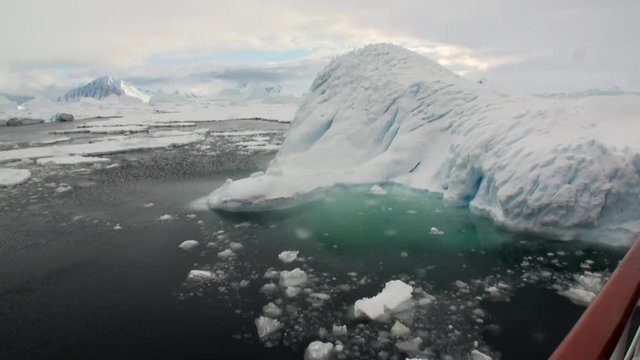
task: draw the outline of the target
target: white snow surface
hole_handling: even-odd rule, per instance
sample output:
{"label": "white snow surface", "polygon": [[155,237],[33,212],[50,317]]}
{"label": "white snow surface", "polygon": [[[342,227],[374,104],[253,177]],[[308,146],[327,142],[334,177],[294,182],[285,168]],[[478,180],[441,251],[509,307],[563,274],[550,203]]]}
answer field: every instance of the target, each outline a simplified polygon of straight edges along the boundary
{"label": "white snow surface", "polygon": [[129,138],[118,140],[104,141],[86,144],[77,144],[57,145],[26,148],[3,151],[0,151],[0,163],[27,158],[62,157],[73,155],[101,155],[125,152],[129,151],[150,149],[184,145],[200,141],[204,138],[201,135],[197,134],[182,136],[173,136],[159,137]]}
{"label": "white snow surface", "polygon": [[392,312],[402,304],[412,298],[413,287],[399,280],[393,280],[386,283],[382,291],[376,296],[369,298],[364,298],[356,301],[354,305],[354,317],[367,317],[370,319],[375,320],[383,317],[388,310]]}
{"label": "white snow surface", "polygon": [[0,168],[0,187],[18,185],[28,181],[31,176],[31,172],[29,170],[25,169],[4,168]]}
{"label": "white snow surface", "polygon": [[599,239],[614,244],[628,244],[640,230],[640,143],[636,135],[640,127],[640,97],[633,95],[591,97],[580,99],[548,99],[503,92],[461,78],[431,60],[400,47],[382,44],[368,46],[334,59],[317,75],[306,98],[294,117],[293,124],[279,152],[263,176],[246,178],[225,184],[209,196],[210,208],[232,211],[253,211],[289,206],[314,190],[341,184],[377,184],[384,182],[400,184],[411,188],[443,193],[445,202],[451,205],[468,206],[472,212],[491,218],[496,222],[513,230],[531,232],[561,239]]}

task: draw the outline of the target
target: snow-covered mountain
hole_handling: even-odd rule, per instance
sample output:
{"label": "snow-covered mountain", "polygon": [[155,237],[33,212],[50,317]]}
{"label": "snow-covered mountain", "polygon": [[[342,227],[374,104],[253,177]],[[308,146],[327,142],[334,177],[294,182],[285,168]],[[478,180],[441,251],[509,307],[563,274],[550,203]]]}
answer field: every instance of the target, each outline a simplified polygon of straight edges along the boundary
{"label": "snow-covered mountain", "polygon": [[124,96],[137,99],[143,102],[148,102],[151,96],[149,91],[143,90],[128,82],[109,76],[104,76],[94,80],[83,86],[71,90],[64,95],[58,98],[58,101],[68,101],[80,98],[84,98],[88,97],[98,99],[102,99],[111,96]]}
{"label": "snow-covered mountain", "polygon": [[549,99],[506,93],[463,79],[427,58],[393,45],[372,45],[334,59],[317,75],[306,98],[294,117],[293,124],[279,152],[265,173],[226,183],[209,196],[211,208],[232,211],[252,211],[292,206],[319,194],[318,190],[338,184],[377,184],[386,187],[398,184],[415,189],[442,193],[446,204],[466,206],[474,213],[488,217],[513,230],[531,232],[563,239],[596,239],[612,243],[629,243],[640,230],[640,143],[636,140],[640,125],[640,104],[636,95],[603,96],[580,99]]}

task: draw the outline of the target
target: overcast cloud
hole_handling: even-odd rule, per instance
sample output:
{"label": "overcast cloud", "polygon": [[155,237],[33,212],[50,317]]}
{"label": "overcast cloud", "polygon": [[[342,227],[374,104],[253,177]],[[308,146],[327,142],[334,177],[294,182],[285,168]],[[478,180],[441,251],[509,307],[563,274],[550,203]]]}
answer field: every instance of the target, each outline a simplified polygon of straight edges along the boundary
{"label": "overcast cloud", "polygon": [[474,79],[484,77],[501,86],[529,92],[554,92],[617,87],[640,92],[640,26],[637,18],[640,13],[640,0],[594,1],[590,0],[532,1],[494,0],[433,1],[425,0],[384,1],[378,0],[310,1],[298,0],[240,0],[236,1],[188,0],[177,1],[153,0],[23,0],[4,3],[0,18],[0,92],[53,95],[105,74],[121,77],[147,87],[210,93],[246,82],[276,82],[293,91],[303,91],[323,64],[333,56],[368,43],[393,42],[423,53],[460,74]]}

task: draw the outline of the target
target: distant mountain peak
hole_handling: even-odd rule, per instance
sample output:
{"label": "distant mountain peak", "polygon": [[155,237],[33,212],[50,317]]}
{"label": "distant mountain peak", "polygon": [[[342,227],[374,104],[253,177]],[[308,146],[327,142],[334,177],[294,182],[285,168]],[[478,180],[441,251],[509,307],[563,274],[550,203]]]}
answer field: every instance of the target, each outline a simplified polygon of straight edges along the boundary
{"label": "distant mountain peak", "polygon": [[58,98],[58,101],[69,101],[81,98],[94,98],[99,100],[114,95],[119,97],[124,96],[138,99],[143,102],[148,102],[150,97],[149,93],[124,80],[121,80],[111,76],[106,75],[95,79],[87,84],[71,90],[64,95]]}

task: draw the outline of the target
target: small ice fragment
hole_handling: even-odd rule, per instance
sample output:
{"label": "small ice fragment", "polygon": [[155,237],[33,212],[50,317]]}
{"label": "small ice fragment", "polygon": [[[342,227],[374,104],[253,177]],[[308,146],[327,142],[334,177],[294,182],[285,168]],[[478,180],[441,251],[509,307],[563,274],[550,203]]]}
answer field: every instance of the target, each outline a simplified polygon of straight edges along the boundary
{"label": "small ice fragment", "polygon": [[407,210],[407,213],[410,214],[417,214],[417,211],[415,210]]}
{"label": "small ice fragment", "polygon": [[187,213],[186,218],[191,220],[192,219],[196,218],[198,216],[195,214],[188,214]]}
{"label": "small ice fragment", "polygon": [[281,273],[277,271],[272,269],[270,269],[266,271],[263,277],[267,279],[272,279],[279,278],[280,274]]}
{"label": "small ice fragment", "polygon": [[299,253],[299,251],[283,251],[278,255],[278,259],[284,263],[290,263],[296,260]]}
{"label": "small ice fragment", "polygon": [[267,337],[271,334],[279,330],[283,325],[277,320],[272,319],[264,316],[261,316],[255,320],[257,331],[260,339],[263,339]]}
{"label": "small ice fragment", "polygon": [[72,190],[72,188],[70,185],[62,183],[54,190],[58,193],[63,193]]}
{"label": "small ice fragment", "polygon": [[386,193],[386,191],[380,186],[376,184],[371,187],[369,191],[371,194],[378,195],[385,195]]}
{"label": "small ice fragment", "polygon": [[150,202],[151,203],[147,203],[143,205],[143,207],[148,208],[153,207],[154,205],[154,203]]}
{"label": "small ice fragment", "polygon": [[411,330],[407,327],[398,321],[396,321],[392,327],[391,330],[391,335],[395,337],[403,337],[409,334],[410,334]]}
{"label": "small ice fragment", "polygon": [[301,292],[301,288],[297,287],[287,287],[285,290],[285,294],[288,298],[292,298],[296,296]]}
{"label": "small ice fragment", "polygon": [[310,293],[308,297],[320,300],[325,301],[330,299],[330,295],[323,293]]}
{"label": "small ice fragment", "polygon": [[310,343],[305,351],[304,360],[327,360],[331,359],[334,347],[332,343],[324,343],[320,341],[315,341]]}
{"label": "small ice fragment", "polygon": [[298,268],[296,268],[290,271],[280,271],[280,285],[284,287],[297,287],[306,284],[308,278],[306,273]]}
{"label": "small ice fragment", "polygon": [[395,344],[397,348],[401,351],[406,353],[410,355],[413,355],[419,352],[420,352],[420,345],[421,345],[423,341],[421,338],[417,337],[412,340],[401,342]]}
{"label": "small ice fragment", "polygon": [[227,259],[235,257],[235,253],[230,249],[225,249],[227,250],[222,251],[217,254],[218,257],[225,259]]}
{"label": "small ice fragment", "polygon": [[477,350],[473,350],[471,353],[471,359],[474,360],[491,360],[493,359],[489,356]]}
{"label": "small ice fragment", "polygon": [[334,325],[332,327],[332,332],[333,336],[340,337],[345,336],[348,334],[348,330],[346,325],[340,325],[342,326]]}
{"label": "small ice fragment", "polygon": [[430,231],[429,232],[430,235],[443,235],[444,233],[444,232],[435,227],[431,227]]}
{"label": "small ice fragment", "polygon": [[212,280],[216,277],[214,275],[212,272],[204,270],[192,270],[188,273],[187,277],[187,281],[198,282],[202,282]]}
{"label": "small ice fragment", "polygon": [[272,302],[269,303],[263,307],[263,315],[271,318],[276,318],[282,315],[283,312],[281,308],[280,308]]}
{"label": "small ice fragment", "polygon": [[277,285],[276,285],[273,283],[269,283],[264,285],[263,285],[260,291],[261,292],[268,295],[271,294],[275,293],[278,289]]}
{"label": "small ice fragment", "polygon": [[118,222],[113,228],[113,230],[121,230],[122,228],[122,227]]}
{"label": "small ice fragment", "polygon": [[170,221],[174,219],[174,217],[172,215],[166,214],[161,216],[157,219],[160,221]]}
{"label": "small ice fragment", "polygon": [[409,256],[407,252],[406,251],[402,251],[400,254],[401,257],[406,258]]}
{"label": "small ice fragment", "polygon": [[386,283],[382,291],[377,295],[371,298],[364,298],[356,301],[354,305],[354,313],[355,317],[360,317],[365,316],[373,320],[377,319],[383,316],[386,310],[394,311],[397,308],[404,302],[412,298],[413,287],[399,280],[393,280]]}
{"label": "small ice fragment", "polygon": [[244,249],[244,247],[241,243],[235,242],[231,242],[229,245],[230,249],[233,251],[240,251]]}
{"label": "small ice fragment", "polygon": [[199,242],[195,240],[185,240],[187,241],[183,241],[178,247],[183,250],[190,250],[198,246],[199,244]]}

